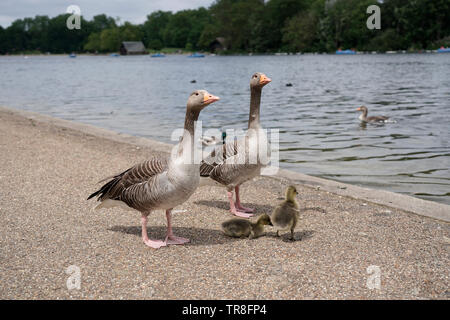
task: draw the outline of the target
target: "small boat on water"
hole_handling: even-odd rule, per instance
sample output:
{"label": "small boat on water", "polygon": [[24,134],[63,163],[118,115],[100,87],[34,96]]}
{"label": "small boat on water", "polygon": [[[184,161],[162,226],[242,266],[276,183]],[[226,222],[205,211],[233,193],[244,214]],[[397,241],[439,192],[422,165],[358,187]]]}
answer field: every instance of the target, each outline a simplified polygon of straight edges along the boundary
{"label": "small boat on water", "polygon": [[72,53],[68,55],[70,56],[68,57],[72,58],[76,58],[76,54],[74,53]]}
{"label": "small boat on water", "polygon": [[442,47],[438,49],[437,52],[440,53],[450,53],[450,48],[448,47],[446,48]]}
{"label": "small boat on water", "polygon": [[160,58],[165,57],[165,55],[161,53],[156,53],[150,56],[153,58]]}
{"label": "small boat on water", "polygon": [[337,55],[350,55],[355,54],[357,53],[353,50],[349,50],[351,49],[344,50],[338,49],[336,52]]}
{"label": "small boat on water", "polygon": [[110,56],[113,57],[118,57],[121,56],[117,53],[111,53]]}
{"label": "small boat on water", "polygon": [[190,58],[204,58],[205,56],[206,55],[202,54],[195,52],[188,56]]}

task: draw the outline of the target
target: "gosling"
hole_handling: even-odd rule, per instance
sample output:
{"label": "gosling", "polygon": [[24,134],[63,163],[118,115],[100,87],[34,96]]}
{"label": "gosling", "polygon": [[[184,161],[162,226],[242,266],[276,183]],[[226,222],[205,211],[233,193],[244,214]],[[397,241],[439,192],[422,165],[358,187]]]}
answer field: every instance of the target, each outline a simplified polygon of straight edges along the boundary
{"label": "gosling", "polygon": [[280,237],[280,231],[284,231],[291,230],[291,235],[290,240],[294,240],[294,230],[296,226],[299,219],[299,205],[296,200],[296,196],[298,193],[295,186],[289,186],[286,191],[286,199],[275,208],[271,216],[271,221],[277,230],[277,236]]}
{"label": "gosling", "polygon": [[270,218],[268,214],[263,214],[258,217],[257,222],[252,222],[248,220],[244,219],[235,218],[229,220],[222,223],[222,229],[225,234],[231,237],[242,238],[247,238],[252,239],[257,238],[264,234],[264,226],[267,225],[273,226]]}

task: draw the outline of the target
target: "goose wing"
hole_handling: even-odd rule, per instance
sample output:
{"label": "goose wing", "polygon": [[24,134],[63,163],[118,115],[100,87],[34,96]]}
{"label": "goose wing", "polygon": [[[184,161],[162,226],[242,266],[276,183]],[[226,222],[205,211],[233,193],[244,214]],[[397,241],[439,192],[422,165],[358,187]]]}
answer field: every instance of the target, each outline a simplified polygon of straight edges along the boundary
{"label": "goose wing", "polygon": [[113,177],[97,191],[91,194],[88,198],[88,200],[94,197],[98,196],[98,200],[101,201],[108,199],[117,200],[121,200],[128,204],[130,201],[133,195],[140,194],[142,193],[143,189],[147,188],[153,184],[157,175],[167,170],[168,166],[169,156],[164,157],[155,157],[153,158],[138,164]]}
{"label": "goose wing", "polygon": [[203,177],[208,177],[226,186],[231,185],[239,181],[244,181],[251,176],[254,169],[258,167],[258,164],[252,164],[248,163],[248,141],[242,139],[240,140],[236,140],[232,143],[226,143],[222,149],[223,156],[218,155],[213,151],[210,156],[201,163],[200,168],[200,175]]}
{"label": "goose wing", "polygon": [[225,144],[222,150],[223,154],[223,158],[219,155],[217,156],[214,151],[211,155],[202,162],[200,166],[200,175],[203,177],[208,177],[224,185],[228,186],[240,182],[245,181],[253,177],[255,170],[261,166],[256,163],[249,163],[249,152],[248,148],[249,144],[249,138],[247,135],[244,139],[236,140],[232,143]]}
{"label": "goose wing", "polygon": [[200,169],[200,176],[205,177],[209,177],[214,170],[218,167],[222,167],[226,160],[233,157],[237,155],[238,151],[238,144],[237,140],[233,140],[235,141],[223,144],[221,150],[215,151],[219,148],[214,149],[207,158],[201,162]]}
{"label": "goose wing", "polygon": [[370,116],[372,117],[367,117],[367,121],[372,122],[379,122],[384,121],[389,119],[389,117],[383,116]]}

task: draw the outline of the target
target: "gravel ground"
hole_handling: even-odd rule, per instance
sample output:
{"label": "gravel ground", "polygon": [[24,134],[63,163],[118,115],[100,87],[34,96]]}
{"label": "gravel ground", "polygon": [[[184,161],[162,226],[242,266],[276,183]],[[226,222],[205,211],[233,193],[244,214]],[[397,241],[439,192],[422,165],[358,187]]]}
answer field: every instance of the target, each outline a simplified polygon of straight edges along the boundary
{"label": "gravel ground", "polygon": [[[140,214],[117,209],[92,212],[94,201],[85,201],[86,197],[98,187],[97,181],[127,168],[131,165],[149,157],[151,150],[113,141],[31,120],[6,112],[0,112],[0,218],[0,231],[0,299],[294,299],[450,299],[449,268],[450,224],[394,209],[340,196],[300,185],[298,186],[302,217],[295,233],[296,242],[289,241],[287,232],[279,239],[268,226],[267,236],[254,240],[231,239],[221,233],[220,224],[229,217],[225,190],[217,187],[201,187],[174,215],[174,233],[189,238],[191,243],[184,246],[172,246],[153,251],[140,241]],[[247,183],[241,188],[244,205],[256,207],[258,213],[270,213],[278,202],[289,182],[265,177]],[[163,238],[165,234],[165,215],[160,211],[149,216],[149,237]],[[74,265],[80,269],[80,289],[67,289],[68,267]],[[368,274],[367,267],[379,266],[381,283],[379,288],[370,289],[366,282],[377,274]]]}

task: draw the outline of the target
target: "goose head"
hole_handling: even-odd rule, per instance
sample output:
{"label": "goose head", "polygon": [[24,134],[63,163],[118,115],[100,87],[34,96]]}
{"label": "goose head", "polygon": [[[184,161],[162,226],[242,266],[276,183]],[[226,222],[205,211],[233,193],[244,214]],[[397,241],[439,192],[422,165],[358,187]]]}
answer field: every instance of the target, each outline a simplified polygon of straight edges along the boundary
{"label": "goose head", "polygon": [[360,111],[364,114],[367,114],[368,110],[367,107],[363,106],[360,107],[355,110]]}
{"label": "goose head", "polygon": [[188,110],[200,112],[201,110],[210,104],[220,100],[220,98],[211,94],[205,90],[197,90],[193,92],[192,92],[188,99],[187,106]]}
{"label": "goose head", "polygon": [[257,87],[261,88],[272,81],[272,80],[265,75],[265,74],[258,72],[256,72],[252,77],[250,81],[250,86],[253,87]]}

